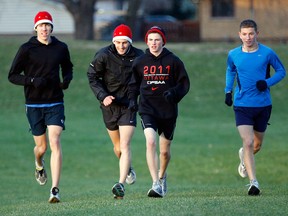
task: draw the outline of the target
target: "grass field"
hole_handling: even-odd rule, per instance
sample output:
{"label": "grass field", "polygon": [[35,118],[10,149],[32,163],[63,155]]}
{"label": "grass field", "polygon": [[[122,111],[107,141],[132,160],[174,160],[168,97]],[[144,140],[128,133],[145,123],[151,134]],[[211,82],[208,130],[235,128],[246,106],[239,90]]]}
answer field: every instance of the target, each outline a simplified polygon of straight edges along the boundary
{"label": "grass field", "polygon": [[[126,194],[124,200],[114,200],[110,189],[118,179],[118,162],[113,153],[111,144],[103,124],[98,103],[88,85],[86,73],[89,63],[97,49],[108,43],[101,42],[83,42],[62,38],[69,46],[74,67],[74,79],[65,95],[66,129],[62,136],[63,157],[63,168],[60,186],[61,204],[48,204],[51,178],[45,186],[39,186],[34,179],[34,169],[33,142],[25,115],[23,89],[8,82],[7,75],[12,61],[20,44],[27,40],[27,37],[0,37],[0,108],[0,153],[0,215],[287,215],[288,187],[287,133],[288,129],[287,100],[287,78],[272,88],[273,104],[273,111],[262,151],[256,157],[257,174],[263,194],[258,197],[248,197],[247,189],[248,180],[240,178],[237,171],[238,163],[238,152],[241,142],[234,124],[233,110],[224,104],[225,67],[228,50],[239,44],[217,43],[187,44],[167,44],[167,48],[173,51],[184,61],[191,80],[191,90],[179,105],[179,116],[172,146],[172,158],[168,171],[168,195],[162,199],[151,199],[145,195],[152,184],[145,158],[145,142],[142,130],[138,123],[132,145],[133,165],[137,173],[137,182],[131,186],[126,186]],[[277,51],[286,68],[288,68],[287,44],[267,44]],[[46,156],[46,166],[50,177],[49,157],[50,149]],[[144,43],[135,43],[141,48],[146,48]]]}

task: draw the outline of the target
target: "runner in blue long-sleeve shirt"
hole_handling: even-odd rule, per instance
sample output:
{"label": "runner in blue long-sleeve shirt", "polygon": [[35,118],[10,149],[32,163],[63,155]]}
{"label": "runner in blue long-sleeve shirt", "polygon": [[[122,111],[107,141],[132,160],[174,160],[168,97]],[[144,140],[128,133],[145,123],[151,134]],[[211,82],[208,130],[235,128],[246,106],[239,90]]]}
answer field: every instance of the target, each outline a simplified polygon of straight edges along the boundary
{"label": "runner in blue long-sleeve shirt", "polygon": [[[284,78],[286,74],[285,68],[275,52],[270,48],[257,42],[258,33],[257,24],[252,20],[245,20],[241,22],[239,36],[242,41],[242,45],[230,51],[227,60],[226,78],[225,97],[225,102],[228,106],[232,106],[233,102],[232,97],[232,93],[234,90],[234,108],[236,125],[244,146],[240,148],[239,153],[240,163],[238,169],[240,176],[244,178],[248,176],[250,181],[248,195],[260,195],[259,184],[256,177],[254,155],[260,150],[271,113],[272,107],[272,102],[270,92],[270,87],[276,84]],[[275,73],[271,77],[270,72],[270,66],[274,69]],[[235,79],[236,83],[235,89],[233,90]]]}

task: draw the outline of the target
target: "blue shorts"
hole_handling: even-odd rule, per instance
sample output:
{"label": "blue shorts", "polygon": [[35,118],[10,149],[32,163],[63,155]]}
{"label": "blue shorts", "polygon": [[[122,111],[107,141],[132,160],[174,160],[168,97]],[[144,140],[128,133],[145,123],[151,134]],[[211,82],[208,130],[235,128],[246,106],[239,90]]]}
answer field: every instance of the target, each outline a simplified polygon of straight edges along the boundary
{"label": "blue shorts", "polygon": [[143,130],[146,128],[153,128],[156,132],[158,129],[158,135],[164,134],[165,138],[169,140],[173,140],[174,131],[176,126],[176,118],[168,119],[159,119],[154,117],[150,115],[144,115],[146,114],[142,115],[141,116],[141,123]]}
{"label": "blue shorts", "polygon": [[234,106],[234,110],[236,123],[236,126],[243,125],[253,125],[253,129],[258,132],[265,132],[266,129],[271,115],[272,107],[273,106],[259,107],[240,107]]}
{"label": "blue shorts", "polygon": [[103,117],[103,120],[107,129],[112,130],[118,130],[119,128],[119,126],[123,126],[125,125],[132,126],[136,127],[137,120],[136,115],[138,113],[129,109],[125,106],[118,105],[114,104],[108,105],[110,106],[104,106],[102,103],[100,107],[101,108]]}
{"label": "blue shorts", "polygon": [[39,108],[33,107],[26,107],[26,115],[28,119],[28,121],[30,125],[30,129],[33,135],[36,136],[42,135],[46,132],[47,126],[51,125],[55,125],[60,126],[65,130],[65,126],[64,123],[65,119],[64,110],[64,104],[54,106],[50,107],[43,107]]}

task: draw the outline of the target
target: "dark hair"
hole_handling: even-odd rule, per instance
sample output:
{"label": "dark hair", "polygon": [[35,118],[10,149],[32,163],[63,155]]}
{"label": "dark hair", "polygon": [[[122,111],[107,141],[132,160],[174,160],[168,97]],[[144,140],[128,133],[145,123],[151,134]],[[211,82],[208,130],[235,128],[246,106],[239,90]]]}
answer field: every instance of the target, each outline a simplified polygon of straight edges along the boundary
{"label": "dark hair", "polygon": [[240,24],[240,31],[242,27],[243,28],[254,28],[257,33],[258,29],[257,25],[255,21],[250,19],[245,19],[247,20],[243,20]]}

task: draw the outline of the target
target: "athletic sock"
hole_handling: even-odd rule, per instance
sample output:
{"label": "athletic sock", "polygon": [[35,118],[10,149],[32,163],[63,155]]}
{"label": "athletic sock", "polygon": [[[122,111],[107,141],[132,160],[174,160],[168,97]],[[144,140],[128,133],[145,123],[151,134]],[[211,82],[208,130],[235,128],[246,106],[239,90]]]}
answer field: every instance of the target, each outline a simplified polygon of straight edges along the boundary
{"label": "athletic sock", "polygon": [[43,166],[39,166],[36,160],[35,161],[36,170],[40,171],[41,170],[45,167],[42,165]]}

